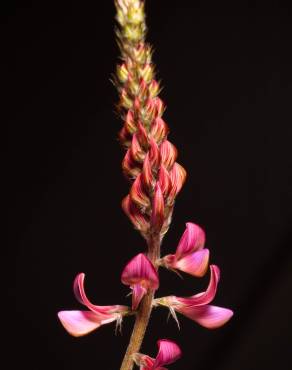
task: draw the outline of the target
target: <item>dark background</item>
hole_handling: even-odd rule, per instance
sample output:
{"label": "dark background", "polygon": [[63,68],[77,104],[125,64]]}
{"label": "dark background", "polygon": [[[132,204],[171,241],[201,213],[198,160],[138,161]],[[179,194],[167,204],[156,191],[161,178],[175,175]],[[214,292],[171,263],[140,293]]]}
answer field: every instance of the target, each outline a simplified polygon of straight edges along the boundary
{"label": "dark background", "polygon": [[[153,314],[142,352],[155,355],[157,338],[172,338],[183,348],[183,358],[169,368],[189,370],[232,370],[287,369],[291,368],[291,191],[291,129],[292,67],[291,47],[292,11],[281,2],[215,2],[148,0],[147,5],[149,40],[155,47],[154,59],[165,88],[161,94],[168,107],[164,116],[171,129],[169,138],[179,149],[179,160],[189,172],[187,182],[177,201],[172,227],[164,240],[165,254],[174,251],[186,221],[193,221],[203,226],[207,234],[207,246],[211,251],[211,262],[220,265],[222,277],[214,304],[234,309],[236,315],[225,327],[211,332],[180,316],[181,330],[177,330],[173,320],[166,321],[167,310],[157,309]],[[29,1],[5,11],[2,24],[2,56],[5,98],[2,110],[9,114],[2,127],[4,199],[9,207],[5,212],[7,240],[3,248],[10,255],[1,264],[9,267],[9,273],[1,278],[10,291],[4,296],[6,313],[2,320],[11,326],[5,338],[9,345],[9,362],[5,369],[93,369],[118,369],[130,335],[133,319],[125,319],[122,336],[114,334],[114,325],[105,326],[90,335],[78,339],[69,337],[56,318],[57,310],[82,308],[72,294],[72,281],[77,273],[83,271],[87,276],[86,286],[89,297],[97,304],[129,304],[128,289],[120,284],[120,274],[125,263],[145,248],[144,241],[133,229],[119,206],[129,187],[120,170],[123,153],[116,138],[122,124],[112,111],[118,95],[109,80],[119,55],[114,34],[114,6],[110,0],[82,2]],[[200,280],[186,277],[184,281],[167,271],[161,271],[161,294],[191,295],[206,288],[208,276]],[[17,68],[12,67],[16,58]]]}

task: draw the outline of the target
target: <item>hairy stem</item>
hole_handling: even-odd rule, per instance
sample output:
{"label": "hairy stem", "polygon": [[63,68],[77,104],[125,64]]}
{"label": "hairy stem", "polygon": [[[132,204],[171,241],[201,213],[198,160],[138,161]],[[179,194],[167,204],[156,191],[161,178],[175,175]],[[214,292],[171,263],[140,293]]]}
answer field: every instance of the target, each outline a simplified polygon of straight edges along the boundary
{"label": "hairy stem", "polygon": [[[141,346],[143,341],[150,317],[152,309],[152,304],[155,292],[151,291],[146,294],[141,303],[137,312],[136,319],[133,330],[128,347],[123,360],[120,370],[132,370],[134,365],[133,354],[139,352]],[[160,252],[161,238],[159,234],[150,234],[147,240],[148,248],[148,256],[151,261],[155,266],[155,261],[160,258]]]}

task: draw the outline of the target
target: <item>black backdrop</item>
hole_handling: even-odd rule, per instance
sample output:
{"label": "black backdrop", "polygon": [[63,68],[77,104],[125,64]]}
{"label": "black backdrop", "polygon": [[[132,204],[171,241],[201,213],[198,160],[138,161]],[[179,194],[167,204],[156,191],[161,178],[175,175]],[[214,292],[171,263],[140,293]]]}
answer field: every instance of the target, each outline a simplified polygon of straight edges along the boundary
{"label": "black backdrop", "polygon": [[[180,344],[185,355],[171,369],[222,370],[289,369],[291,343],[291,187],[288,180],[291,167],[291,101],[292,95],[291,42],[292,12],[280,2],[235,2],[236,6],[225,3],[149,0],[147,4],[149,39],[155,48],[154,59],[164,86],[162,97],[167,105],[165,118],[171,129],[170,139],[179,149],[179,160],[188,170],[188,180],[177,200],[173,224],[164,241],[163,250],[168,253],[174,250],[187,220],[197,222],[205,228],[212,261],[221,267],[222,277],[214,304],[232,308],[236,312],[231,322],[219,330],[209,331],[182,317],[180,332],[172,320],[167,323],[167,312],[159,309],[154,312],[142,351],[154,355],[158,338],[172,338]],[[114,334],[114,325],[105,326],[88,336],[78,339],[69,337],[55,317],[58,309],[81,309],[72,294],[72,282],[77,272],[87,273],[87,293],[96,304],[128,304],[127,288],[120,284],[120,273],[126,261],[144,249],[144,242],[134,230],[120,208],[120,201],[127,192],[128,184],[121,174],[120,165],[123,154],[116,137],[121,123],[112,111],[118,98],[109,80],[119,56],[114,37],[114,5],[108,0],[87,2],[47,2],[31,1],[9,10],[3,21],[4,47],[8,49],[3,55],[6,97],[14,96],[3,107],[9,118],[3,126],[4,164],[2,168],[5,199],[8,204],[6,231],[9,237],[4,249],[9,251],[9,274],[2,278],[10,293],[5,298],[7,312],[2,320],[10,322],[8,369],[28,368],[32,370],[47,369],[118,369],[127,344],[133,321],[129,319],[124,323],[122,336]],[[208,278],[198,280],[185,277],[184,281],[168,272],[162,271],[160,294],[190,295],[205,288]],[[5,73],[14,60],[15,45],[17,68],[11,75]],[[15,112],[16,120],[10,121]]]}

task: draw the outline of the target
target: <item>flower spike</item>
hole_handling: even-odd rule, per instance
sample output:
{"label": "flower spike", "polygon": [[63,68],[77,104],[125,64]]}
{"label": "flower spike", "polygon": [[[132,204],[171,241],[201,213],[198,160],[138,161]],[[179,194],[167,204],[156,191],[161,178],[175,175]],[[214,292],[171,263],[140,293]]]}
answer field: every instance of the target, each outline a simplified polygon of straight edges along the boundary
{"label": "flower spike", "polygon": [[157,290],[159,286],[159,280],[158,275],[152,263],[144,254],[140,253],[131,260],[125,267],[122,273],[121,280],[124,285],[129,285],[133,292],[132,305],[132,309],[136,310],[141,300],[146,293],[150,289]]}
{"label": "flower spike", "polygon": [[125,151],[122,168],[124,174],[130,182],[130,189],[122,201],[122,208],[134,227],[147,242],[148,252],[138,254],[128,262],[121,275],[121,282],[130,287],[132,294],[132,308],[120,305],[100,306],[93,304],[87,297],[84,287],[85,274],[81,273],[75,278],[73,288],[76,299],[88,309],[83,311],[75,310],[58,312],[58,316],[65,329],[72,335],[78,337],[89,333],[108,323],[115,322],[120,325],[124,316],[136,314],[136,320],[129,344],[120,368],[122,370],[132,369],[134,360],[141,370],[167,370],[164,366],[171,364],[181,357],[181,351],[177,344],[170,340],[162,339],[157,342],[158,352],[155,358],[138,353],[154,306],[166,306],[179,325],[176,314],[182,314],[209,329],[219,327],[229,320],[233,314],[232,310],[210,305],[215,296],[220,276],[219,267],[211,265],[210,281],[206,291],[189,297],[169,296],[154,300],[154,292],[159,288],[158,266],[163,266],[176,272],[182,271],[199,278],[206,273],[209,261],[209,250],[204,248],[205,242],[205,233],[198,225],[189,222],[180,240],[175,253],[160,257],[162,240],[170,225],[176,198],[183,186],[187,175],[186,170],[177,162],[178,152],[175,146],[168,140],[169,128],[163,117],[166,105],[159,97],[161,84],[156,75],[156,68],[152,61],[153,48],[146,41],[147,26],[145,20],[145,0],[114,0],[116,8],[116,19],[117,23],[116,34],[121,57],[113,82],[118,90],[119,100],[116,106],[123,122],[119,135],[119,139]]}
{"label": "flower spike", "polygon": [[155,359],[151,358],[150,356],[138,353],[134,354],[134,360],[139,367],[140,365],[140,370],[168,370],[162,366],[171,364],[176,361],[181,357],[181,350],[178,345],[174,342],[170,340],[166,339],[162,339],[157,342],[158,348],[158,353]]}
{"label": "flower spike", "polygon": [[233,315],[233,311],[225,308],[209,305],[210,302],[214,299],[220,277],[220,271],[218,267],[214,265],[210,266],[211,273],[209,285],[206,291],[187,298],[172,296],[165,297],[155,300],[155,304],[169,307],[173,312],[173,310],[187,317],[205,327],[211,329],[219,327],[225,324]]}
{"label": "flower spike", "polygon": [[186,223],[186,228],[180,240],[176,251],[174,255],[168,255],[161,259],[160,263],[167,268],[177,270],[179,270],[197,277],[201,277],[204,276],[207,270],[209,259],[209,249],[204,249],[205,239],[205,234],[203,230],[197,225],[189,222],[190,223]]}
{"label": "flower spike", "polygon": [[59,319],[66,330],[73,336],[79,337],[87,334],[105,324],[115,321],[119,324],[121,321],[123,316],[130,312],[129,307],[120,305],[104,306],[98,306],[91,303],[85,294],[84,285],[85,273],[81,273],[75,278],[73,288],[75,296],[78,301],[89,309],[89,311],[69,310],[71,311],[60,311],[58,314]]}

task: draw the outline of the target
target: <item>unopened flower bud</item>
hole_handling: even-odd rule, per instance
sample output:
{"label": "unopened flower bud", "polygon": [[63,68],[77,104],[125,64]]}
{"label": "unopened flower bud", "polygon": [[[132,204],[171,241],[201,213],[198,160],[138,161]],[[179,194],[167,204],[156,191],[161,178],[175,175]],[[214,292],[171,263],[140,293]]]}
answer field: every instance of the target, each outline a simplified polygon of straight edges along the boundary
{"label": "unopened flower bud", "polygon": [[142,209],[145,209],[149,207],[150,205],[150,200],[143,187],[143,184],[141,180],[141,174],[139,174],[135,180],[131,188],[130,193],[130,194],[132,201],[134,201],[136,205]]}
{"label": "unopened flower bud", "polygon": [[177,150],[174,145],[167,140],[166,140],[162,142],[159,149],[160,149],[161,159],[162,164],[164,165],[167,170],[170,170],[173,166],[176,160],[177,156]]}
{"label": "unopened flower bud", "polygon": [[122,64],[117,66],[117,76],[121,83],[125,83],[128,79],[129,73],[126,67],[126,64],[124,63]]}
{"label": "unopened flower bud", "polygon": [[158,94],[160,90],[160,88],[159,84],[156,80],[152,80],[152,81],[149,85],[149,97],[151,98],[155,98]]}
{"label": "unopened flower bud", "polygon": [[136,229],[140,231],[144,234],[148,231],[149,227],[149,222],[146,217],[146,215],[142,214],[138,207],[134,204],[129,195],[128,195],[123,199],[122,203],[122,207],[124,211],[127,215],[133,224]]}
{"label": "unopened flower bud", "polygon": [[164,200],[162,192],[159,183],[157,182],[154,190],[154,194],[152,204],[152,211],[151,215],[150,224],[154,231],[159,232],[160,232],[164,222]]}

